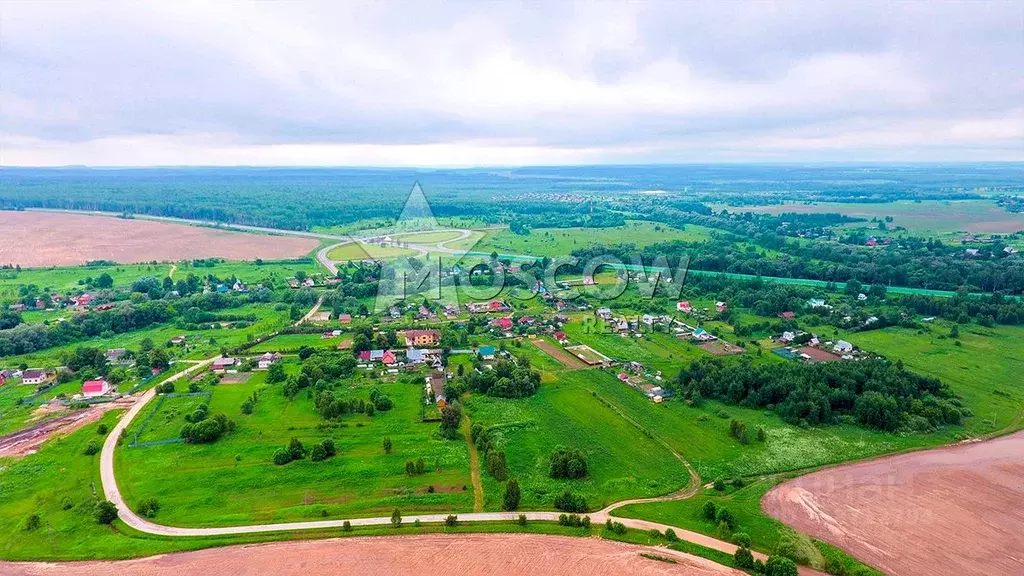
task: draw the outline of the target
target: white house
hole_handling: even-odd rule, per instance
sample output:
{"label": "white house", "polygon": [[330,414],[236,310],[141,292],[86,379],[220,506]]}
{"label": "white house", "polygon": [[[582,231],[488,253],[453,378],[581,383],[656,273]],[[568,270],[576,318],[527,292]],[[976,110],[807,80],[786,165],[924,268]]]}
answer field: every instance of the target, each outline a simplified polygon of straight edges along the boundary
{"label": "white house", "polygon": [[273,353],[267,352],[260,357],[258,361],[258,369],[266,369],[273,364],[280,360],[282,356],[280,353]]}
{"label": "white house", "polygon": [[853,351],[853,345],[845,340],[838,340],[833,347],[833,350],[838,353],[844,354],[849,353]]}
{"label": "white house", "polygon": [[41,384],[47,380],[47,371],[40,369],[27,369],[22,374],[22,384]]}

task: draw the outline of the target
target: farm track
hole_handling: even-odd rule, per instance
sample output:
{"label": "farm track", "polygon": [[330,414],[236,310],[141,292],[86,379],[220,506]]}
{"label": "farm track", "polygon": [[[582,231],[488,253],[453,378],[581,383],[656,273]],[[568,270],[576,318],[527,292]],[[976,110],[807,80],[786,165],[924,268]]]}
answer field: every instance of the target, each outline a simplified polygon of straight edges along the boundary
{"label": "farm track", "polygon": [[484,505],[484,493],[481,479],[480,470],[479,454],[471,437],[471,422],[468,415],[464,415],[465,419],[463,430],[464,437],[468,447],[470,459],[471,473],[471,479],[474,490],[474,512],[482,512]]}
{"label": "farm track", "polygon": [[[117,505],[119,518],[129,526],[144,533],[168,537],[194,537],[268,533],[341,528],[347,521],[353,526],[386,526],[391,524],[391,517],[378,517],[280,523],[201,528],[168,526],[157,524],[137,515],[125,502],[117,485],[114,464],[114,455],[119,436],[155,395],[155,388],[147,391],[115,425],[104,443],[100,460],[102,486],[105,498]],[[690,485],[682,491],[660,497],[628,500],[612,504],[602,510],[589,514],[593,523],[600,525],[611,519],[631,528],[664,531],[671,528],[681,539],[731,555],[738,548],[733,544],[675,526],[635,519],[613,517],[608,513],[621,506],[633,503],[676,500],[692,496],[699,486],[699,479],[695,482],[696,473],[678,453],[672,450],[673,454],[684,463],[691,475]],[[562,513],[550,511],[517,511],[513,512],[476,512],[458,515],[460,521],[471,522],[516,521],[521,514],[529,520],[555,522]],[[443,523],[449,514],[421,514],[403,516],[406,522]],[[210,358],[170,377],[167,381],[174,381],[210,364],[216,358]],[[801,566],[800,573],[806,576],[821,576],[821,572]],[[755,551],[754,557],[764,560],[767,556]],[[476,490],[473,497],[476,509]]]}

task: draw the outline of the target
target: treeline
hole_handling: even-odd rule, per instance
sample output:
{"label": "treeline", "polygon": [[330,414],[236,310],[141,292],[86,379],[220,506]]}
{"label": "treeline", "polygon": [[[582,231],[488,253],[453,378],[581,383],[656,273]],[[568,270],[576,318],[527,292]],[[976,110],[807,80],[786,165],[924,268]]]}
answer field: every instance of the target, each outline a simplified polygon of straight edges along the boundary
{"label": "treeline", "polygon": [[866,427],[889,431],[924,431],[947,425],[958,425],[970,413],[939,379],[917,375],[904,369],[901,363],[891,364],[881,359],[810,364],[793,362],[756,366],[746,359],[699,358],[681,371],[675,385],[682,396],[695,402],[708,398],[752,408],[770,408],[788,422],[801,425],[832,424],[849,421]]}

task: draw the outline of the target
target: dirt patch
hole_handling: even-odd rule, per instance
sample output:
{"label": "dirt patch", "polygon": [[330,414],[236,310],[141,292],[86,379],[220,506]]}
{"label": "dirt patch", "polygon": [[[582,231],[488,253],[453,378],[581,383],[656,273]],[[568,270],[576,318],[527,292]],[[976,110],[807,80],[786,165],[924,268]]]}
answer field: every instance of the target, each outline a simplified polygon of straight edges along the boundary
{"label": "dirt patch", "polygon": [[841,357],[825,350],[819,348],[807,346],[798,350],[799,353],[804,354],[810,357],[810,362],[842,361]]}
{"label": "dirt patch", "polygon": [[709,353],[716,356],[723,356],[743,353],[743,349],[737,346],[722,340],[714,340],[699,344],[698,346]]}
{"label": "dirt patch", "polygon": [[242,576],[265,574],[280,576],[332,576],[344,574],[411,576],[488,574],[494,576],[550,574],[585,574],[589,576],[631,574],[635,576],[662,575],[703,576],[723,575],[738,576],[744,574],[701,558],[663,549],[656,549],[658,555],[676,560],[674,564],[642,557],[641,552],[652,553],[652,548],[595,539],[522,534],[429,535],[349,538],[224,547],[124,561],[51,563],[0,563],[0,572],[14,576],[108,576],[167,576],[196,573]]}
{"label": "dirt patch", "polygon": [[35,453],[42,444],[57,436],[67,435],[90,423],[97,421],[107,410],[119,408],[127,408],[134,400],[126,400],[95,405],[83,410],[77,410],[63,416],[40,422],[22,430],[0,437],[0,458],[10,457],[19,458]]}
{"label": "dirt patch", "polygon": [[761,504],[766,512],[799,530],[843,548],[860,559],[892,575],[946,574],[993,576],[1024,574],[1024,463],[1024,432],[987,442],[967,444],[878,459],[824,470],[783,483],[768,493]]}
{"label": "dirt patch", "polygon": [[576,369],[586,368],[588,366],[579,359],[560,348],[546,341],[539,339],[531,340],[536,346],[565,366],[569,368]]}
{"label": "dirt patch", "polygon": [[253,234],[139,219],[122,219],[113,217],[39,212],[7,212],[1,213],[5,232],[0,238],[0,262],[30,267],[80,265],[92,260],[109,260],[126,263],[217,257],[236,260],[299,258],[318,246],[316,239]]}

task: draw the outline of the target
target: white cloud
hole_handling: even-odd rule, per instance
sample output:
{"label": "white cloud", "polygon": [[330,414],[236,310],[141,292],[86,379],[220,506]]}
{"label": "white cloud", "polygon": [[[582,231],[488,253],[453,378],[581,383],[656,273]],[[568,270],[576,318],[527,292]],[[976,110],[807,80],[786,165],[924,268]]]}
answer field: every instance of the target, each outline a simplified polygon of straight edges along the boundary
{"label": "white cloud", "polygon": [[0,4],[0,164],[329,164],[444,165],[658,161],[671,162],[774,157],[786,159],[953,159],[1024,159],[1021,62],[1024,58],[1024,4],[1007,2],[938,5],[866,3],[762,3],[720,6],[671,3],[346,3]]}

